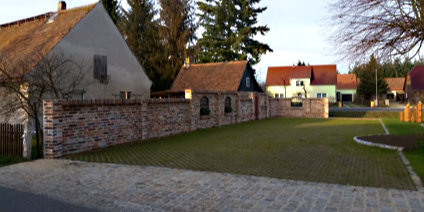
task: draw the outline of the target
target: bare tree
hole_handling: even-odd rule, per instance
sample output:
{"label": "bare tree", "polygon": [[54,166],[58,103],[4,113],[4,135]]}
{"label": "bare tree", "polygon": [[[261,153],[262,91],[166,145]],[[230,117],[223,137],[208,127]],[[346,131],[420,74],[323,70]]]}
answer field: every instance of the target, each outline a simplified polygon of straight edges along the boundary
{"label": "bare tree", "polygon": [[305,99],[307,99],[307,92],[306,87],[304,84],[303,87],[302,87],[305,95]]}
{"label": "bare tree", "polygon": [[284,98],[287,98],[286,88],[287,84],[286,86],[286,82],[285,78],[282,78],[283,85],[284,89]]}
{"label": "bare tree", "polygon": [[329,40],[334,41],[344,59],[351,59],[355,60],[359,57],[367,58],[372,54],[381,59],[387,59],[398,56],[408,56],[411,58],[420,53],[424,39],[424,1],[420,0],[337,0],[329,6],[333,14],[331,18],[332,23],[336,28]]}
{"label": "bare tree", "polygon": [[62,53],[53,53],[45,55],[38,53],[31,58],[20,59],[10,64],[4,55],[0,55],[0,116],[7,119],[15,118],[24,115],[34,123],[37,141],[37,152],[40,157],[40,140],[43,136],[40,117],[42,113],[42,105],[44,99],[68,99],[77,93],[83,92],[84,88],[90,82],[84,79],[89,69],[81,63],[76,61],[72,57],[66,56]]}

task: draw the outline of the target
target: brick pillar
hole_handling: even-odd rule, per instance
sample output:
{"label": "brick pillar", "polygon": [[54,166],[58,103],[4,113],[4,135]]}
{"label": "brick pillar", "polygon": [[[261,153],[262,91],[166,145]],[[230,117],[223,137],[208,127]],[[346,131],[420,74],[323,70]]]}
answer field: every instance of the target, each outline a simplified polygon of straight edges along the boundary
{"label": "brick pillar", "polygon": [[44,146],[44,157],[49,159],[58,158],[62,156],[62,145],[63,141],[62,134],[62,130],[63,130],[61,125],[62,121],[62,116],[63,108],[62,110],[63,102],[60,100],[44,100],[43,103],[43,130],[44,138],[43,142]]}
{"label": "brick pillar", "polygon": [[238,91],[235,98],[235,121],[236,123],[240,123],[240,115],[241,117],[240,110],[240,94]]}
{"label": "brick pillar", "polygon": [[190,101],[190,112],[189,116],[190,120],[190,131],[194,131],[197,130],[196,121],[199,117],[200,116],[196,109],[196,104],[199,104],[199,108],[200,107],[200,103],[198,98],[197,100],[197,94],[196,96],[194,92],[192,94],[192,99]]}
{"label": "brick pillar", "polygon": [[149,108],[148,100],[142,100],[140,104],[141,109],[140,107],[141,125],[141,134],[142,140],[146,140],[149,139],[148,124],[150,120],[149,121],[148,112],[148,106]]}
{"label": "brick pillar", "polygon": [[422,122],[422,103],[420,100],[417,105],[417,122],[420,123]]}
{"label": "brick pillar", "polygon": [[323,100],[324,108],[324,112],[323,116],[324,118],[328,118],[329,116],[329,102],[328,98],[324,98]]}

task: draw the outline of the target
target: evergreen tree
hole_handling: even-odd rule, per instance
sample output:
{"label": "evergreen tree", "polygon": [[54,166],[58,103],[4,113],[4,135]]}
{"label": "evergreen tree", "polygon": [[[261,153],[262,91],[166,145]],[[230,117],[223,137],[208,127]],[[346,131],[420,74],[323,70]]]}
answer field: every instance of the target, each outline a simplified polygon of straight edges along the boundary
{"label": "evergreen tree", "polygon": [[117,24],[119,21],[121,17],[121,10],[120,3],[116,0],[102,0],[101,2],[115,24]]}
{"label": "evergreen tree", "polygon": [[198,15],[201,25],[205,30],[198,42],[199,53],[198,58],[200,62],[214,62],[240,60],[248,60],[253,64],[260,62],[260,55],[273,51],[268,45],[253,39],[253,37],[259,33],[263,35],[270,30],[267,26],[255,26],[257,23],[257,15],[266,10],[266,7],[262,8],[254,7],[260,0],[205,0],[197,3],[201,12]]}
{"label": "evergreen tree", "polygon": [[372,97],[375,97],[376,91],[376,70],[377,72],[377,91],[378,95],[382,95],[386,94],[388,90],[388,86],[382,74],[382,69],[373,55],[372,55],[369,62],[367,64],[363,64],[354,68],[353,71],[360,80],[358,87],[358,94],[362,97],[367,100],[371,100]]}
{"label": "evergreen tree", "polygon": [[127,0],[130,7],[129,11],[123,11],[123,17],[120,29],[121,28],[126,39],[127,43],[144,69],[146,73],[153,82],[152,89],[155,91],[160,90],[161,84],[161,78],[160,73],[157,72],[160,63],[162,50],[158,36],[158,31],[159,25],[155,17],[157,12],[154,8],[154,4],[153,0]]}
{"label": "evergreen tree", "polygon": [[195,6],[192,0],[159,0],[161,8],[160,11],[160,17],[159,38],[162,42],[161,43],[163,51],[162,54],[161,68],[159,69],[161,78],[161,89],[169,89],[178,72],[183,64],[186,57],[190,57],[193,58],[195,52],[193,50],[194,42],[196,38],[195,34],[197,27],[195,20],[194,12]]}

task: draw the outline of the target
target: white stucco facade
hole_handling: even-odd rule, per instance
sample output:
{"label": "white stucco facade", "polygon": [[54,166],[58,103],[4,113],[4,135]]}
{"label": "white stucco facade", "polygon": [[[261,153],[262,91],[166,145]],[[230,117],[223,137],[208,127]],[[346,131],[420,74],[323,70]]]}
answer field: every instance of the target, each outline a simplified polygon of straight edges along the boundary
{"label": "white stucco facade", "polygon": [[[282,86],[267,86],[267,91],[268,95],[277,98],[290,98],[299,96],[299,93],[304,99],[305,93],[304,88],[306,91],[308,98],[320,98],[324,97],[329,99],[329,102],[335,102],[336,98],[336,85],[310,85],[310,78],[299,78],[297,79],[290,79],[290,85]],[[302,81],[305,88],[297,82],[295,81]]]}

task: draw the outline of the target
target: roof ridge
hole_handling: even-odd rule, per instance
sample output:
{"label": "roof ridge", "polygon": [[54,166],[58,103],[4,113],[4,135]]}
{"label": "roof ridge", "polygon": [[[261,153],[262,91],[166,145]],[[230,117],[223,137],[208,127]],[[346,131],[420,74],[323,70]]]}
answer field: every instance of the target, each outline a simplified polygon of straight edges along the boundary
{"label": "roof ridge", "polygon": [[190,64],[190,66],[208,66],[217,65],[224,64],[239,63],[244,63],[248,62],[247,60],[244,60],[240,61],[234,61],[222,62],[218,62],[204,63]]}
{"label": "roof ridge", "polygon": [[17,25],[18,26],[22,24],[28,23],[44,19],[50,18],[52,15],[57,14],[71,12],[80,9],[93,7],[93,6],[98,4],[99,2],[95,3],[80,6],[64,10],[60,11],[50,12],[43,13],[38,15],[32,16],[26,18],[20,19],[11,22],[3,23],[5,24],[0,24],[0,29],[2,28],[15,26]]}
{"label": "roof ridge", "polygon": [[98,4],[101,3],[99,2],[101,1],[89,4],[79,6],[63,10],[59,11],[56,12],[59,13],[64,13],[71,12],[75,10],[79,10],[80,9],[93,7]]}

